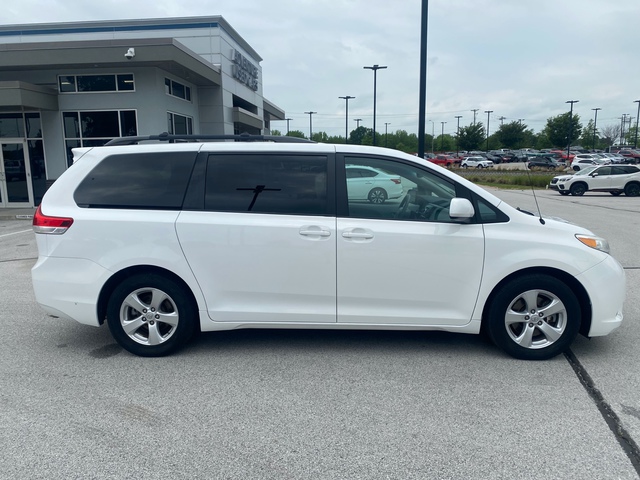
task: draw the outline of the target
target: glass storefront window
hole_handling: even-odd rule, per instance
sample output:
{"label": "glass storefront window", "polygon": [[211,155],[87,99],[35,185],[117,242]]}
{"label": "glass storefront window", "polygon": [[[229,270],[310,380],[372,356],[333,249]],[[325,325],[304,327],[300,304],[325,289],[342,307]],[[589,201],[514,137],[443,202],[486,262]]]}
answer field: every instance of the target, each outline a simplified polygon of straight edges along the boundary
{"label": "glass storefront window", "polygon": [[5,114],[0,114],[0,137],[5,138],[24,138],[25,136],[23,113],[7,113]]}

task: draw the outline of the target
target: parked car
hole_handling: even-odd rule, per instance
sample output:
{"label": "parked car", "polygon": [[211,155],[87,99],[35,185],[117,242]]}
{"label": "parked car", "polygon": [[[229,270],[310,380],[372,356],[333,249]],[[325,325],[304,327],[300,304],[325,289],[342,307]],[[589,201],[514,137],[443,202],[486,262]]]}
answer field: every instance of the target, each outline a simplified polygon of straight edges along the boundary
{"label": "parked car", "polygon": [[640,160],[640,151],[628,149],[629,150],[621,150],[617,153],[628,159],[630,163],[638,163]]}
{"label": "parked car", "polygon": [[549,188],[557,191],[562,195],[568,195],[569,193],[576,196],[580,196],[589,191],[599,191],[608,192],[615,196],[625,193],[625,195],[634,197],[640,195],[640,169],[632,165],[601,165],[583,168],[574,174],[557,176],[552,179]]}
{"label": "parked car", "polygon": [[401,183],[401,178],[397,175],[390,175],[378,169],[370,167],[357,165],[347,165],[345,169],[347,181],[347,187],[349,198],[356,200],[367,200],[373,203],[384,203],[386,200],[398,198],[403,195],[403,187]]}
{"label": "parked car", "polygon": [[529,161],[527,162],[527,166],[529,169],[534,168],[538,168],[554,170],[557,169],[564,168],[564,162],[561,163],[554,159],[549,157],[543,156],[538,156],[534,157],[531,157]]}
{"label": "parked car", "polygon": [[585,167],[596,165],[601,165],[607,162],[606,161],[594,154],[576,154],[573,159],[571,163],[571,170],[578,171]]}
{"label": "parked car", "polygon": [[447,167],[454,166],[460,160],[450,155],[440,154],[433,158],[429,158],[428,160],[438,165]]}
{"label": "parked car", "polygon": [[473,156],[469,157],[465,157],[461,162],[461,167],[466,169],[470,167],[477,168],[490,168],[494,166],[493,162],[484,158],[480,156]]}
{"label": "parked car", "polygon": [[[107,324],[115,340],[127,351],[142,356],[165,356],[186,345],[194,332],[252,328],[376,329],[429,330],[475,333],[483,331],[506,353],[521,359],[547,359],[567,350],[578,332],[590,337],[607,335],[622,323],[625,289],[624,269],[609,253],[607,241],[578,226],[515,209],[482,188],[448,170],[409,154],[376,147],[305,142],[289,137],[227,136],[230,141],[213,142],[211,137],[165,135],[116,139],[103,147],[73,148],[74,163],[48,188],[32,220],[39,256],[31,272],[36,301],[51,315],[95,326]],[[363,167],[401,178],[404,196],[380,203],[364,201],[348,187],[347,170]]]}

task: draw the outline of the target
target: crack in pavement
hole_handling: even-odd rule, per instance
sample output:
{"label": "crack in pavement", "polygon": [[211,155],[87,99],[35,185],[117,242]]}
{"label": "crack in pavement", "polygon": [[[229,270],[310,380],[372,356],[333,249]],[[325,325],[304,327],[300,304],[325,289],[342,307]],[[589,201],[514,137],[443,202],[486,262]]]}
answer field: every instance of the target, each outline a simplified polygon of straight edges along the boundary
{"label": "crack in pavement", "polygon": [[640,448],[631,435],[624,427],[620,419],[606,400],[582,364],[571,350],[567,350],[564,355],[576,374],[581,383],[591,398],[597,406],[598,410],[632,464],[640,477]]}

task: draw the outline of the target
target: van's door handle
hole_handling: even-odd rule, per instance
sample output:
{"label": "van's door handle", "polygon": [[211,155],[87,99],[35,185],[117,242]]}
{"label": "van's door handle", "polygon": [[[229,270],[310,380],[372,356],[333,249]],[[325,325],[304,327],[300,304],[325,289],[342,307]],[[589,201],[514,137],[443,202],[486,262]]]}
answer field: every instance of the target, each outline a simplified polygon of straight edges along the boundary
{"label": "van's door handle", "polygon": [[327,237],[331,236],[331,231],[327,230],[320,227],[312,226],[306,226],[299,229],[299,234],[304,236],[323,237]]}
{"label": "van's door handle", "polygon": [[362,232],[346,231],[342,233],[343,238],[354,239],[371,239],[375,236],[372,233]]}

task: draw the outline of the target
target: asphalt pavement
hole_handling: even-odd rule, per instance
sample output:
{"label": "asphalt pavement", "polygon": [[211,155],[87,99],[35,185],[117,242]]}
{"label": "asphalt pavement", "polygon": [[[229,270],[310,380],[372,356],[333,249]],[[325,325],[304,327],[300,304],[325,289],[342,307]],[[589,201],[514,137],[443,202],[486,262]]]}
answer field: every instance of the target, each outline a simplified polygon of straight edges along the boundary
{"label": "asphalt pavement", "polygon": [[640,249],[637,234],[640,230],[640,199],[591,194],[580,197],[563,197],[552,191],[516,191],[491,190],[514,206],[578,223],[609,239],[613,253],[627,272],[627,298],[623,327],[608,336],[589,340],[579,337],[568,354],[542,363],[512,360],[480,336],[433,332],[382,332],[245,330],[202,334],[186,349],[168,358],[138,358],[123,351],[112,339],[106,327],[96,328],[46,316],[34,301],[29,272],[37,257],[34,235],[28,222],[13,217],[0,224],[0,479],[123,479],[638,479],[637,444],[640,440],[640,288]]}

